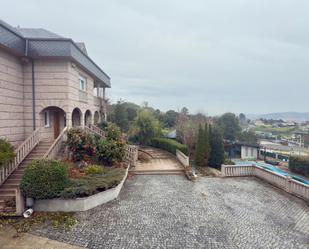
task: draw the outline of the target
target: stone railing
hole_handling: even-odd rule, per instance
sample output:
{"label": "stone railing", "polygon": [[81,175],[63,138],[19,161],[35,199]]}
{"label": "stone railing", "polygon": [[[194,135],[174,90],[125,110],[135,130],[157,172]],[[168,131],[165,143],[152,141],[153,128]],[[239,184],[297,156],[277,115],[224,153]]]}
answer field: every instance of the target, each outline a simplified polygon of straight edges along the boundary
{"label": "stone railing", "polygon": [[67,137],[67,128],[66,126],[55,140],[43,157],[43,158],[50,159],[56,159],[59,152],[64,141],[66,141]]}
{"label": "stone railing", "polygon": [[254,176],[264,180],[271,184],[280,188],[289,193],[297,196],[309,202],[309,186],[293,179],[289,176],[284,176],[280,174],[270,170],[265,169],[255,165],[222,165],[221,170],[221,174],[223,177],[242,176]]}
{"label": "stone railing", "polygon": [[19,165],[34,148],[39,142],[40,140],[40,128],[38,128],[15,150],[15,157],[12,163],[8,164],[8,165],[1,168],[0,169],[0,184],[1,186],[4,182]]}
{"label": "stone railing", "polygon": [[254,166],[250,164],[246,165],[222,165],[221,170],[221,174],[223,177],[232,176],[249,176],[253,175],[253,168]]}
{"label": "stone railing", "polygon": [[85,129],[90,132],[99,136],[102,138],[105,138],[105,132],[101,129],[98,127],[94,125],[90,124],[88,128],[88,126],[85,126]]}
{"label": "stone railing", "polygon": [[190,166],[189,157],[184,154],[184,153],[177,149],[176,150],[176,156],[177,158],[184,167],[188,167]]}
{"label": "stone railing", "polygon": [[125,161],[129,162],[132,165],[130,166],[135,166],[138,159],[138,147],[133,145],[126,145],[125,148]]}

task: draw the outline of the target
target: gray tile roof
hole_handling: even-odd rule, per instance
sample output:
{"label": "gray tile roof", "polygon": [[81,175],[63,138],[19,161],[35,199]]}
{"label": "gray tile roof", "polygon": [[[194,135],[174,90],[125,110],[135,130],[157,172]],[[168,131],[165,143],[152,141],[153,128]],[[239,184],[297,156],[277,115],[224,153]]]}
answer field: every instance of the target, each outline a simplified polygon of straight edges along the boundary
{"label": "gray tile roof", "polygon": [[44,29],[40,28],[17,28],[18,31],[26,38],[35,38],[50,39],[54,39],[65,38],[59,35]]}
{"label": "gray tile roof", "polygon": [[85,43],[83,42],[75,42],[75,43],[84,53],[88,55]]}
{"label": "gray tile roof", "polygon": [[99,82],[101,82],[107,87],[111,87],[110,78],[87,54],[87,51],[84,43],[75,43],[71,38],[65,38],[44,29],[15,28],[8,24],[0,20],[0,45],[18,56],[24,56],[36,59],[37,58],[50,58],[57,57],[70,58],[70,60],[78,64],[86,71],[93,75],[94,79]]}

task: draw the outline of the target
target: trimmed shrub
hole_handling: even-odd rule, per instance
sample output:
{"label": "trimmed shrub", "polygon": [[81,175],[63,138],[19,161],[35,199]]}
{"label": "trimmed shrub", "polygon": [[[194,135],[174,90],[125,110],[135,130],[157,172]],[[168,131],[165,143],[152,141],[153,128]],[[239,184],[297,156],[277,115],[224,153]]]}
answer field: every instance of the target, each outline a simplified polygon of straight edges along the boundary
{"label": "trimmed shrub", "polygon": [[309,177],[309,157],[294,156],[290,156],[289,161],[289,168],[292,172],[296,173]]}
{"label": "trimmed shrub", "polygon": [[72,160],[75,161],[79,161],[83,160],[87,161],[91,161],[92,158],[95,157],[96,148],[95,147],[95,140],[93,136],[84,130],[80,128],[73,128],[69,130],[67,138],[67,144],[69,149],[72,153]]}
{"label": "trimmed shrub", "polygon": [[67,167],[67,165],[59,161],[42,159],[43,160],[35,160],[27,167],[23,176],[20,188],[25,197],[30,197],[36,199],[48,199],[58,197],[61,192],[65,189],[69,182]]}
{"label": "trimmed shrub", "polygon": [[180,150],[181,151],[186,155],[188,155],[188,148],[187,146],[176,141],[172,139],[164,138],[155,138],[150,140],[150,145],[154,147],[163,149],[175,155],[176,155],[176,149]]}
{"label": "trimmed shrub", "polygon": [[125,145],[123,142],[115,140],[106,140],[102,139],[98,142],[97,149],[97,159],[101,162],[106,165],[112,165],[113,163],[122,162],[123,159],[125,155]]}
{"label": "trimmed shrub", "polygon": [[106,190],[112,188],[116,186],[120,183],[124,176],[125,170],[118,168],[117,169],[111,168],[104,168],[103,174],[94,175],[90,175],[80,178],[71,180],[71,181],[68,187],[64,189],[60,195],[63,198],[73,198],[86,197]]}
{"label": "trimmed shrub", "polygon": [[4,139],[0,139],[0,168],[5,166],[11,162],[12,162],[15,156],[14,148],[8,141]]}

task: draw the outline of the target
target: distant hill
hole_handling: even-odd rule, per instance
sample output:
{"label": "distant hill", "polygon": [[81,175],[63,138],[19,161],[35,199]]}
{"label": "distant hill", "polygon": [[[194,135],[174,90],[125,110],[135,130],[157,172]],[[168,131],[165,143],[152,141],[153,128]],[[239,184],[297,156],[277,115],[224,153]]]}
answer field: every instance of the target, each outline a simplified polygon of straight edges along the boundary
{"label": "distant hill", "polygon": [[300,122],[309,121],[309,112],[281,112],[283,113],[278,113],[260,114],[247,114],[246,117],[252,120],[263,118],[266,119],[281,119],[285,121],[291,121]]}

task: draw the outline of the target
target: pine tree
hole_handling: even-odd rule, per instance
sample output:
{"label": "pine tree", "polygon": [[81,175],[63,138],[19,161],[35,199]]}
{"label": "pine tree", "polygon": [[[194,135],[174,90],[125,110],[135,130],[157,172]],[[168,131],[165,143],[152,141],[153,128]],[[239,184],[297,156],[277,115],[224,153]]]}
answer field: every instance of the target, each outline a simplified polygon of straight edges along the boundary
{"label": "pine tree", "polygon": [[210,147],[209,136],[209,132],[210,128],[209,130],[208,125],[209,124],[205,123],[204,134],[204,163],[207,167],[208,163],[208,162],[210,154],[211,149]]}
{"label": "pine tree", "polygon": [[203,129],[202,128],[200,124],[199,126],[198,135],[197,140],[195,152],[195,164],[198,166],[203,166],[204,164],[204,145]]}
{"label": "pine tree", "polygon": [[215,168],[220,168],[224,161],[224,147],[222,134],[218,128],[214,127],[213,129],[210,129],[210,140],[209,138],[211,148],[209,160],[209,165]]}

